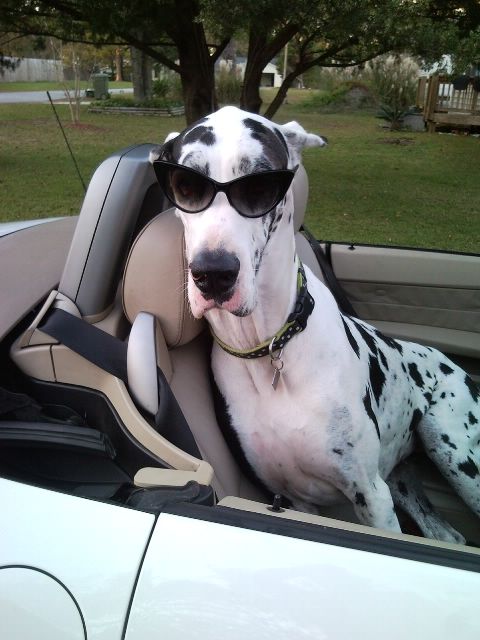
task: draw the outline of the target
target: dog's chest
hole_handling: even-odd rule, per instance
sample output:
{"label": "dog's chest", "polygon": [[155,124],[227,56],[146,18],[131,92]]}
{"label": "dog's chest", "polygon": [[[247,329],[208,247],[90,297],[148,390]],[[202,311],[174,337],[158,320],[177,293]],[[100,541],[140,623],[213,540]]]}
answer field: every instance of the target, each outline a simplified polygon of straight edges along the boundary
{"label": "dog's chest", "polygon": [[[283,375],[276,392],[271,388],[271,372],[267,369],[262,387],[253,391],[249,382],[241,377],[230,376],[225,386],[220,385],[228,403],[231,419],[247,458],[257,474],[270,489],[286,496],[308,502],[327,504],[336,503],[341,496],[338,490],[339,479],[343,474],[342,467],[358,442],[358,436],[353,425],[354,421],[348,408],[326,399],[316,384],[314,393],[311,386],[301,384],[294,389],[287,389]],[[343,459],[343,450],[347,446],[350,450]],[[332,455],[332,450],[340,452]]]}

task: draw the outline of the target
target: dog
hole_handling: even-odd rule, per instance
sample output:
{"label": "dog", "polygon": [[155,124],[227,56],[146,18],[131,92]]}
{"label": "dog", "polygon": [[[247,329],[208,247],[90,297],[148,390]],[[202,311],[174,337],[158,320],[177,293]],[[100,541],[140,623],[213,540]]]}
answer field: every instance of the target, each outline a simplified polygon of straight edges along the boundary
{"label": "dog", "polygon": [[419,485],[412,481],[407,460],[418,442],[469,507],[480,517],[480,391],[466,373],[435,349],[387,337],[363,321],[341,313],[331,292],[296,256],[293,223],[293,198],[290,186],[304,147],[326,145],[324,138],[306,132],[296,121],[279,126],[260,116],[226,106],[180,132],[170,134],[163,145],[150,158],[159,181],[183,223],[188,267],[188,297],[193,316],[206,318],[213,334],[212,367],[217,384],[226,401],[231,420],[247,459],[262,482],[274,493],[286,497],[296,510],[318,514],[323,506],[350,500],[360,523],[395,532],[401,531],[394,503],[410,513],[426,537],[464,544],[465,538],[435,512]]}

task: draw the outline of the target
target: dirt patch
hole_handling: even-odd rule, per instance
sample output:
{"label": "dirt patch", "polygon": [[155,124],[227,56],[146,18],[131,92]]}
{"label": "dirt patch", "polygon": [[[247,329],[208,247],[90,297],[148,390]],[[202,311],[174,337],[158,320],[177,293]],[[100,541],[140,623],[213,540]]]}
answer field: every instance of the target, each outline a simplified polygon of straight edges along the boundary
{"label": "dirt patch", "polygon": [[70,123],[62,125],[67,128],[72,129],[79,131],[83,131],[95,133],[104,132],[108,131],[108,128],[94,125],[86,123]]}
{"label": "dirt patch", "polygon": [[381,144],[390,144],[402,146],[413,144],[416,142],[414,138],[400,137],[402,138],[387,138],[379,139],[377,142]]}

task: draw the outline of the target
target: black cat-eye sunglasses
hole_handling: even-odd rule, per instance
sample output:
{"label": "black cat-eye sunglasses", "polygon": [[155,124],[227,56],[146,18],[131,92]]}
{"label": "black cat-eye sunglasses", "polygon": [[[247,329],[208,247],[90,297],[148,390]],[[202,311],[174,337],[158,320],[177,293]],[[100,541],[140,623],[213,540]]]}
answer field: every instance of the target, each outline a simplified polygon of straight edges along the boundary
{"label": "black cat-eye sunglasses", "polygon": [[225,183],[217,182],[199,171],[191,168],[161,160],[153,161],[153,166],[158,180],[168,199],[179,209],[188,213],[198,213],[208,208],[215,198],[218,192],[224,192],[230,204],[240,215],[250,218],[255,218],[263,216],[276,207],[288,191],[298,166],[293,169],[263,171],[246,175]]}

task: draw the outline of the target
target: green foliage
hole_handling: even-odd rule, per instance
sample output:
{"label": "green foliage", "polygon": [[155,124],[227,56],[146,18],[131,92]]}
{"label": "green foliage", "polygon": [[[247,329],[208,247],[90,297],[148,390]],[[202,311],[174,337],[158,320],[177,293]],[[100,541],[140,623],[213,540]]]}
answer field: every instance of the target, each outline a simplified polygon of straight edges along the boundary
{"label": "green foliage", "polygon": [[[334,111],[364,109],[369,109],[373,107],[375,103],[370,90],[365,84],[357,80],[343,80],[336,83],[332,83],[331,89],[312,93],[302,104],[302,109],[317,109],[327,111]],[[332,73],[331,78],[335,77]]]}
{"label": "green foliage", "polygon": [[158,99],[163,99],[172,103],[180,103],[182,100],[182,91],[180,79],[176,74],[168,73],[170,74],[162,76],[154,81],[152,87],[153,98]]}
{"label": "green foliage", "polygon": [[230,104],[239,105],[242,88],[242,81],[239,73],[236,73],[234,69],[229,69],[226,67],[221,67],[216,76],[216,85],[217,97],[220,104]]}
{"label": "green foliage", "polygon": [[170,91],[170,83],[168,77],[160,77],[153,82],[152,87],[152,93],[155,98],[167,98]]}
{"label": "green foliage", "polygon": [[168,97],[152,97],[152,98],[140,101],[135,101],[132,95],[110,95],[109,99],[92,102],[92,106],[101,108],[104,107],[127,107],[150,108],[166,109],[166,108],[174,106],[181,106],[181,102],[173,100]]}
{"label": "green foliage", "polygon": [[404,117],[412,112],[412,106],[415,102],[418,79],[418,65],[410,58],[403,56],[382,56],[370,62],[362,76],[370,85],[377,99],[379,106],[378,117],[390,123],[391,130],[396,130],[401,128]]}
{"label": "green foliage", "polygon": [[385,120],[390,124],[390,131],[398,130],[402,128],[404,118],[415,111],[411,108],[404,109],[394,105],[382,104],[379,108],[377,115],[378,118]]}

